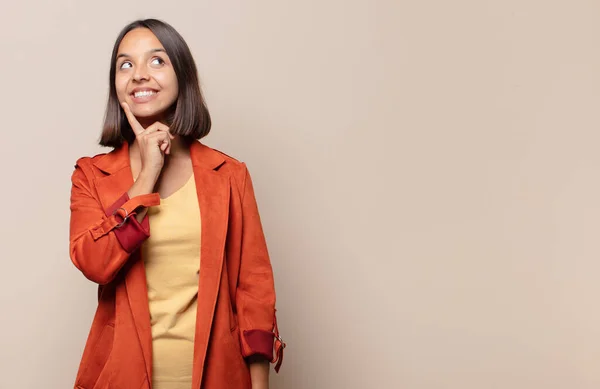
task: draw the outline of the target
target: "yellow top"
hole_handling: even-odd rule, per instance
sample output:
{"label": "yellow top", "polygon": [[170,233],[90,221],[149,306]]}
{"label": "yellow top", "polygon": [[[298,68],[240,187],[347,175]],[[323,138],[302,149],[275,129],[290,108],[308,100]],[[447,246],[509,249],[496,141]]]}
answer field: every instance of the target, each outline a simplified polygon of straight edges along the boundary
{"label": "yellow top", "polygon": [[191,389],[194,338],[197,308],[198,278],[200,263],[200,243],[201,221],[193,173],[187,183],[169,197],[161,200],[161,205],[148,208],[151,235],[142,246],[142,254],[145,262],[153,343],[153,370],[152,385],[153,389]]}

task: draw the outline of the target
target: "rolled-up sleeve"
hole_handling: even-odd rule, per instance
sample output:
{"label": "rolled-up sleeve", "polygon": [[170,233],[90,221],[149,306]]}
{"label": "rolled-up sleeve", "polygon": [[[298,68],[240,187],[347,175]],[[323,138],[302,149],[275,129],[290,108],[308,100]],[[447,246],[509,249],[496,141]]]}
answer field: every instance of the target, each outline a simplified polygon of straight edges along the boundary
{"label": "rolled-up sleeve", "polygon": [[76,166],[71,178],[72,182],[70,204],[70,257],[75,266],[89,279],[99,284],[105,284],[111,281],[126,262],[132,252],[136,250],[149,235],[149,228],[146,220],[141,224],[135,219],[135,212],[140,207],[147,207],[160,204],[160,198],[158,193],[136,196],[130,199],[126,192],[105,212],[99,200],[94,195],[88,180],[80,167]]}
{"label": "rolled-up sleeve", "polygon": [[242,353],[244,357],[259,355],[276,364],[276,372],[281,365],[285,343],[281,340],[277,326],[275,304],[276,300],[273,273],[250,175],[244,164],[245,174],[242,196],[242,243],[240,272],[236,296],[236,301],[240,331]]}

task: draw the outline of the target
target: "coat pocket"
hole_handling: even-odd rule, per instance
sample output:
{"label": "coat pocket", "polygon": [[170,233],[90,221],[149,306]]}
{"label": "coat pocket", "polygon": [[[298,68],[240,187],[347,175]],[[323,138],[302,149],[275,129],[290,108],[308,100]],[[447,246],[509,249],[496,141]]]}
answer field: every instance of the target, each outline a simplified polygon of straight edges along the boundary
{"label": "coat pocket", "polygon": [[79,379],[76,385],[77,388],[88,389],[100,388],[98,384],[102,384],[100,378],[105,381],[107,380],[107,376],[106,365],[112,350],[114,337],[114,326],[112,323],[104,324],[102,331],[94,345],[92,351],[86,361]]}
{"label": "coat pocket", "polygon": [[227,373],[228,379],[228,388],[243,389],[251,389],[251,379],[247,363],[242,355],[240,341],[240,328],[237,326],[231,331],[230,336],[226,337],[225,348],[227,351],[225,358],[227,362],[224,364],[229,367]]}

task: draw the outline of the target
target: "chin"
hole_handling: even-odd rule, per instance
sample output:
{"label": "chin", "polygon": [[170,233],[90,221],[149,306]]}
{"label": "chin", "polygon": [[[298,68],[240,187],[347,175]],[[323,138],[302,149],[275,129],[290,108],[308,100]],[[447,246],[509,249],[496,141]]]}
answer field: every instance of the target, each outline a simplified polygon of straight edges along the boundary
{"label": "chin", "polygon": [[146,119],[150,118],[163,116],[166,111],[165,109],[158,109],[150,107],[137,107],[136,105],[132,111],[135,116],[140,118],[144,118]]}

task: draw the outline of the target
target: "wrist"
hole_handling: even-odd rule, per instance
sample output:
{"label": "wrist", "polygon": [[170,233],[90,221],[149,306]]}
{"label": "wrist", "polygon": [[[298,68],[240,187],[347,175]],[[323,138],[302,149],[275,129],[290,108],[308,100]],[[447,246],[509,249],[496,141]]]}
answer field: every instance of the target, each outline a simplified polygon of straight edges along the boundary
{"label": "wrist", "polygon": [[159,176],[160,172],[156,173],[151,171],[142,171],[136,179],[134,184],[128,192],[130,198],[140,195],[153,193]]}
{"label": "wrist", "polygon": [[142,168],[136,180],[136,182],[140,181],[145,184],[154,186],[158,180],[159,176],[160,176],[161,170],[160,168],[153,169],[149,168]]}

